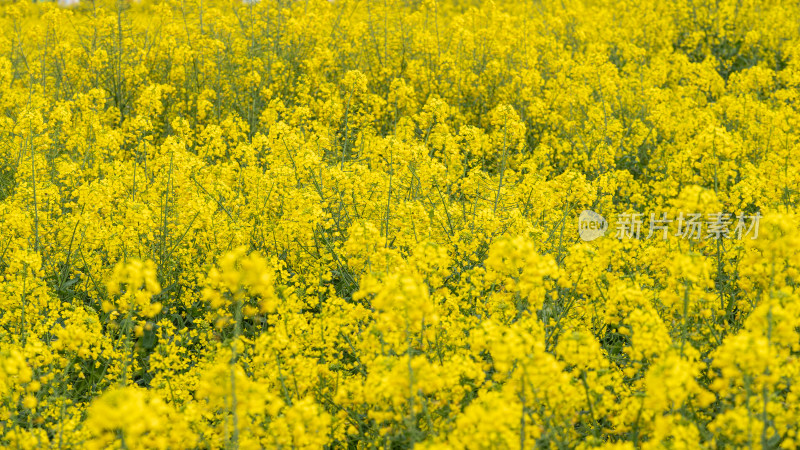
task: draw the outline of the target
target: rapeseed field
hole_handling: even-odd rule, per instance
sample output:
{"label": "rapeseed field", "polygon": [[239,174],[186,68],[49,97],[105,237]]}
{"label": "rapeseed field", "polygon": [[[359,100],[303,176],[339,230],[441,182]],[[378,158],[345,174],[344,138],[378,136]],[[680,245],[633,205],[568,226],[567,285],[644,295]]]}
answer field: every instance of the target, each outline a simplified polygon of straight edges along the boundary
{"label": "rapeseed field", "polygon": [[29,2],[0,2],[0,448],[143,449],[451,449],[570,449],[797,448],[800,414],[800,3],[787,1],[717,0],[178,0]]}

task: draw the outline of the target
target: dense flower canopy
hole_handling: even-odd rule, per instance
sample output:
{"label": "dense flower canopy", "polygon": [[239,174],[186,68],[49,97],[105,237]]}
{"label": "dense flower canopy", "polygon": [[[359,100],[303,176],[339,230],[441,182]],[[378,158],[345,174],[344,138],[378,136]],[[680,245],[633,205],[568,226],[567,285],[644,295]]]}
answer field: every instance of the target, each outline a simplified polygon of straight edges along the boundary
{"label": "dense flower canopy", "polygon": [[[800,420],[800,321],[798,203],[800,199],[800,4],[788,1],[660,0],[265,0],[254,2],[215,0],[82,1],[65,3],[0,2],[0,446],[12,448],[628,448],[795,448]],[[583,218],[592,218],[593,236],[583,239]]]}

